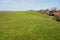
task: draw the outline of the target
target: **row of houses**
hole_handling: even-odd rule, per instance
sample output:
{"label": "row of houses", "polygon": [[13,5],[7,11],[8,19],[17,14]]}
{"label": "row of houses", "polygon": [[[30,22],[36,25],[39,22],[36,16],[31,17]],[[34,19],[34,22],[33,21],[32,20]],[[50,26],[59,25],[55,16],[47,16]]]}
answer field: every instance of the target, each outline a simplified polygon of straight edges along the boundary
{"label": "row of houses", "polygon": [[46,14],[50,16],[54,16],[56,19],[56,20],[60,21],[60,10],[55,10],[57,9],[53,10],[45,9],[47,10],[41,10],[37,11],[43,13],[41,14]]}

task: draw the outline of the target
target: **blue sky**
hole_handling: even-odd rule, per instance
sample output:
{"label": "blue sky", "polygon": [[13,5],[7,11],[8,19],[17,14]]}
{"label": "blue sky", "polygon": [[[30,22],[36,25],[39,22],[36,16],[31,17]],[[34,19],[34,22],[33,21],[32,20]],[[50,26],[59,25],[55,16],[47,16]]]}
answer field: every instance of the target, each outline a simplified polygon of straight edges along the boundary
{"label": "blue sky", "polygon": [[34,10],[45,9],[49,8],[56,7],[59,9],[60,9],[60,4],[59,6],[60,2],[59,4],[60,0],[0,0],[0,11],[14,11],[25,10],[29,10],[33,9]]}

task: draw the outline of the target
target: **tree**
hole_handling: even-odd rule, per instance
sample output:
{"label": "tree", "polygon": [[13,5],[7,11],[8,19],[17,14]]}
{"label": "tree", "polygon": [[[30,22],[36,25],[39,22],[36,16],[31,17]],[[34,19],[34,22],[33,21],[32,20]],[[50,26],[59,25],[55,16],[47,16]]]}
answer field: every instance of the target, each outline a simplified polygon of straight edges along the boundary
{"label": "tree", "polygon": [[55,7],[51,8],[51,11],[56,11],[57,9],[58,8]]}

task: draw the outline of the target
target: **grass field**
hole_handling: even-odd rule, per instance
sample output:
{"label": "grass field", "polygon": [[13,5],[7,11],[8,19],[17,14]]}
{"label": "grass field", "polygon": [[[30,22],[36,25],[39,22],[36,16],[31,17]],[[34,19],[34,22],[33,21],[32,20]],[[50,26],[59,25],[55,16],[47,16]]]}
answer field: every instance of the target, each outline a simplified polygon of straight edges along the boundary
{"label": "grass field", "polygon": [[44,14],[40,14],[39,12],[35,12],[29,11],[24,12],[20,11],[22,12],[0,12],[0,40],[60,40],[60,22],[58,22],[54,20],[49,19],[49,16],[48,16]]}

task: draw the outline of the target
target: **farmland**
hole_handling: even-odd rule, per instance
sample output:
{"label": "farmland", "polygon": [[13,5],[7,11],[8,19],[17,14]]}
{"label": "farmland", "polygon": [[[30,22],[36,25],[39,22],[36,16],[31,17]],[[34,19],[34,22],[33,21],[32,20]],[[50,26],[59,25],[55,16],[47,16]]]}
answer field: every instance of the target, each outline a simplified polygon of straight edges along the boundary
{"label": "farmland", "polygon": [[54,20],[49,19],[49,16],[48,16],[44,14],[38,13],[40,12],[28,11],[24,11],[26,12],[20,11],[22,12],[0,12],[0,40],[60,40],[60,22],[58,22]]}

